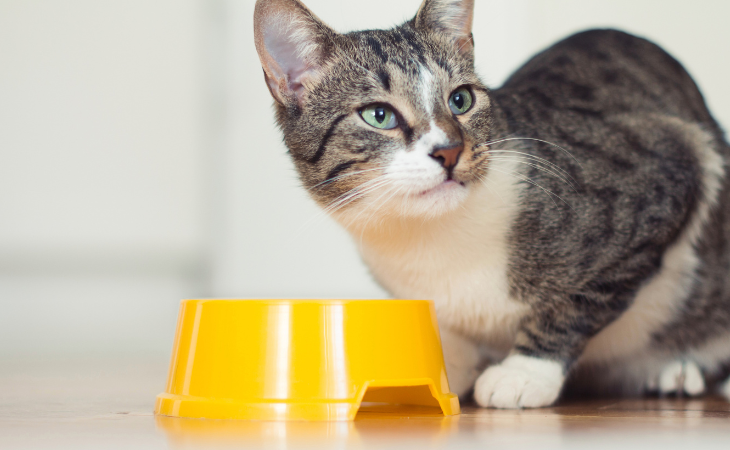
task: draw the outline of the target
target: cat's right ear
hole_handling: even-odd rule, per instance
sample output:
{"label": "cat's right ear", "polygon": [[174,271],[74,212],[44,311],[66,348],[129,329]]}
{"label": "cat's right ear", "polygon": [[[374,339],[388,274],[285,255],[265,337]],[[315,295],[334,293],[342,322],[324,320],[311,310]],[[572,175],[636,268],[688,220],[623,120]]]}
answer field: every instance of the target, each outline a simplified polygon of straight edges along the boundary
{"label": "cat's right ear", "polygon": [[255,7],[254,18],[254,28],[255,42],[270,92],[276,101],[284,105],[294,102],[301,103],[307,87],[318,74],[327,54],[332,48],[335,32],[328,27],[298,0],[258,0]]}

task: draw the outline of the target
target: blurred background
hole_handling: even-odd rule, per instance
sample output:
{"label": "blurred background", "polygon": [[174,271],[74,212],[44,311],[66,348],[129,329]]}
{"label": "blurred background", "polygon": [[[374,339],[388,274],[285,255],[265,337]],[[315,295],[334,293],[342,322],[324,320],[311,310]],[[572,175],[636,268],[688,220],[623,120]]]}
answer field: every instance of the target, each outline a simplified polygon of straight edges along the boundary
{"label": "blurred background", "polygon": [[[118,353],[167,355],[171,348],[179,299],[195,297],[337,297],[378,298],[387,296],[370,278],[347,235],[320,212],[300,187],[273,121],[271,102],[253,44],[252,19],[254,0],[0,0],[0,319],[0,357]],[[713,0],[608,0],[477,0],[474,32],[479,73],[490,86],[496,87],[529,56],[566,35],[590,27],[617,27],[654,40],[680,60],[693,73],[718,121],[730,127],[730,27],[730,3]],[[421,0],[304,0],[312,10],[339,31],[392,26],[414,15]]]}

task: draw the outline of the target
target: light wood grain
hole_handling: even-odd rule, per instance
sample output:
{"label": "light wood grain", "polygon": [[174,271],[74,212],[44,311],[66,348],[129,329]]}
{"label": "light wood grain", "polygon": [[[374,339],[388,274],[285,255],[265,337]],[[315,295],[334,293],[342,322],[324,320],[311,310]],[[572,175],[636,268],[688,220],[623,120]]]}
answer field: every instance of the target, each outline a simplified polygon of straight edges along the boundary
{"label": "light wood grain", "polygon": [[155,418],[152,412],[155,395],[162,390],[167,370],[167,357],[138,358],[85,358],[25,361],[0,361],[0,448],[18,449],[35,448],[151,448],[278,448],[282,449],[405,448],[423,449],[444,448],[466,449],[499,448],[579,448],[623,450],[630,449],[730,449],[730,404],[721,398],[683,399],[666,398],[573,400],[551,408],[515,411],[482,409],[466,404],[460,416],[444,417],[429,411],[400,408],[362,411],[354,422],[305,423],[213,421]]}

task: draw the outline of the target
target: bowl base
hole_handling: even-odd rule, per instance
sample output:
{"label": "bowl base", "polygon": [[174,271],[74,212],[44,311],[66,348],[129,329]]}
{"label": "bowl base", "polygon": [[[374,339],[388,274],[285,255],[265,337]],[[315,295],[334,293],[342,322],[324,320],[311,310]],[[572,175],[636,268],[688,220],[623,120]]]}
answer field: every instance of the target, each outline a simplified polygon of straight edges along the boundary
{"label": "bowl base", "polygon": [[349,400],[293,401],[272,401],[244,402],[164,393],[157,396],[155,411],[157,415],[173,417],[275,421],[343,421],[354,420],[358,412],[376,413],[380,414],[397,413],[407,407],[410,415],[442,415],[449,416],[459,414],[460,408],[457,396],[453,394],[434,395],[434,390],[430,384],[416,385],[387,386],[382,383],[373,383],[363,388],[358,398]]}

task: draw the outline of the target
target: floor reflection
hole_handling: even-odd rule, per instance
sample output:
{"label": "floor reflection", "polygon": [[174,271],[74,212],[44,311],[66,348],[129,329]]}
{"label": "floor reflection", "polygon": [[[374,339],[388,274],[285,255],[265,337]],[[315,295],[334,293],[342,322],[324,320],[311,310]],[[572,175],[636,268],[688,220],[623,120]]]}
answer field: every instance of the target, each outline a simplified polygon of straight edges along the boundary
{"label": "floor reflection", "polygon": [[[610,436],[628,443],[661,441],[674,449],[682,436],[702,437],[707,443],[722,442],[725,449],[730,430],[730,404],[722,399],[706,398],[701,400],[665,399],[607,399],[569,403],[551,408],[518,411],[483,409],[465,405],[460,416],[443,417],[437,408],[368,406],[362,408],[354,422],[263,422],[200,420],[157,417],[157,427],[165,433],[170,449],[212,448],[341,449],[360,448],[394,449],[475,448],[585,448],[596,443],[595,436]],[[599,440],[607,445],[612,440]]]}
{"label": "floor reflection", "polygon": [[333,448],[354,448],[363,447],[382,448],[407,441],[410,445],[419,444],[427,448],[436,446],[458,431],[459,416],[444,417],[437,408],[411,407],[395,407],[364,406],[354,421],[332,422],[270,422],[187,419],[156,416],[156,426],[165,433],[170,447],[174,449],[219,447],[254,448],[279,448],[283,449],[306,448],[326,449]]}

